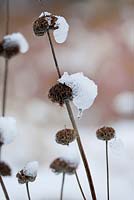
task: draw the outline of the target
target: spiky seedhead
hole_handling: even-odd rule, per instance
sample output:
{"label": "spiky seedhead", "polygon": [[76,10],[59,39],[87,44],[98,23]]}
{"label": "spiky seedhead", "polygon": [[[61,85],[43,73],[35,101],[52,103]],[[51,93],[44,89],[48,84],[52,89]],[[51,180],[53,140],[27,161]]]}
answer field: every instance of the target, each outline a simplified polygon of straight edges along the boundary
{"label": "spiky seedhead", "polygon": [[73,98],[72,93],[72,89],[64,84],[59,83],[51,87],[49,91],[48,97],[52,102],[57,103],[61,106],[63,106],[63,105],[65,102],[65,100],[71,100],[72,102]]}
{"label": "spiky seedhead", "polygon": [[96,131],[96,135],[98,139],[107,141],[113,139],[115,136],[115,130],[111,127],[105,127],[105,126],[101,128]]}
{"label": "spiky seedhead", "polygon": [[64,128],[66,129],[61,130],[56,133],[56,142],[59,144],[66,145],[70,145],[68,144],[74,141],[76,137],[76,133],[74,129],[70,129]]}
{"label": "spiky seedhead", "polygon": [[2,161],[0,161],[0,175],[3,176],[11,176],[11,169],[8,164]]}
{"label": "spiky seedhead", "polygon": [[78,164],[74,162],[71,162],[63,158],[59,158],[55,159],[51,164],[50,167],[54,173],[58,174],[61,173],[65,173],[70,175],[74,174],[78,166]]}

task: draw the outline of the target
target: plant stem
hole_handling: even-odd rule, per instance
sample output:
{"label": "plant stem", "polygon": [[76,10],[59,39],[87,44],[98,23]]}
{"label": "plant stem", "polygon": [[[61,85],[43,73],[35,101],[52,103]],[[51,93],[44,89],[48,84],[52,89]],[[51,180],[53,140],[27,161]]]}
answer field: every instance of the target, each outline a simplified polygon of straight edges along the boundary
{"label": "plant stem", "polygon": [[106,139],[106,164],[107,178],[107,200],[111,199],[110,198],[109,191],[109,167],[108,154],[108,142]]}
{"label": "plant stem", "polygon": [[78,184],[82,195],[84,200],[86,200],[86,197],[85,196],[81,185],[79,179],[77,172],[75,170],[75,174],[77,181]]}
{"label": "plant stem", "polygon": [[28,181],[26,184],[26,188],[27,192],[28,200],[31,200],[29,188]]}
{"label": "plant stem", "polygon": [[63,200],[63,192],[65,180],[65,172],[63,172],[62,180],[61,191],[60,196],[60,200]]}
{"label": "plant stem", "polygon": [[10,200],[9,196],[4,183],[2,177],[3,176],[0,176],[0,180],[1,186],[5,196],[6,200]]}
{"label": "plant stem", "polygon": [[[97,200],[93,182],[92,179],[91,173],[90,170],[86,156],[84,150],[81,140],[79,132],[75,121],[71,106],[70,107],[70,103],[67,99],[65,102],[66,106],[69,116],[70,119],[73,127],[77,134],[77,142],[79,149],[83,162],[87,176],[90,189],[92,197],[93,200]],[[53,57],[59,78],[61,77],[61,75],[57,60],[55,54],[54,47],[52,43],[51,37],[49,31],[47,31],[47,33],[51,49]]]}
{"label": "plant stem", "polygon": [[10,20],[9,22],[10,18],[10,14],[9,9],[10,11],[9,7],[10,5],[9,4],[9,0],[6,0],[6,29],[5,34],[8,35],[9,33],[9,24]]}
{"label": "plant stem", "polygon": [[3,97],[2,102],[2,116],[5,116],[6,107],[7,93],[7,89],[8,75],[8,60],[6,57],[5,62],[4,76],[3,91],[3,95],[2,99]]}

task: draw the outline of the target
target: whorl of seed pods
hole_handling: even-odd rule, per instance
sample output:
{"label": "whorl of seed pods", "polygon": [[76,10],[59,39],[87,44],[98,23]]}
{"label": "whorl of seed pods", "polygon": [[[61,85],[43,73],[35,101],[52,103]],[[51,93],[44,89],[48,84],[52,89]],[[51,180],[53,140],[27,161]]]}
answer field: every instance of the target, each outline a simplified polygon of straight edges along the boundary
{"label": "whorl of seed pods", "polygon": [[55,30],[59,27],[57,27],[55,22],[57,21],[57,17],[56,17],[53,15],[44,15],[40,17],[35,20],[33,24],[33,30],[36,36],[42,36],[49,30]]}
{"label": "whorl of seed pods", "polygon": [[11,46],[7,46],[3,45],[5,44],[5,41],[4,40],[0,42],[0,56],[2,56],[9,59],[14,56],[18,54],[20,50],[18,45],[16,44],[12,44]]}
{"label": "whorl of seed pods", "polygon": [[3,176],[11,176],[11,167],[10,169],[9,165],[2,161],[0,161],[0,175]]}
{"label": "whorl of seed pods", "polygon": [[65,102],[65,100],[72,100],[73,98],[72,93],[72,89],[64,84],[59,83],[55,85],[51,88],[50,88],[49,92],[48,97],[51,101],[55,103],[59,103],[60,107],[61,105],[62,107]]}
{"label": "whorl of seed pods", "polygon": [[65,158],[59,158],[55,159],[51,164],[50,167],[54,173],[58,173],[57,174],[61,173],[65,173],[70,175],[74,174],[78,166],[78,164],[76,163],[74,163],[64,159]]}
{"label": "whorl of seed pods", "polygon": [[18,181],[20,184],[24,184],[28,182],[34,182],[36,178],[37,177],[29,176],[25,175],[22,169],[21,171],[16,174],[17,179],[18,177]]}
{"label": "whorl of seed pods", "polygon": [[115,130],[111,127],[105,127],[105,126],[101,128],[96,131],[96,135],[98,139],[107,141],[113,139],[115,136]]}
{"label": "whorl of seed pods", "polygon": [[76,133],[74,129],[65,129],[58,131],[56,134],[56,142],[59,144],[66,145],[70,145],[68,144],[74,141],[76,137]]}

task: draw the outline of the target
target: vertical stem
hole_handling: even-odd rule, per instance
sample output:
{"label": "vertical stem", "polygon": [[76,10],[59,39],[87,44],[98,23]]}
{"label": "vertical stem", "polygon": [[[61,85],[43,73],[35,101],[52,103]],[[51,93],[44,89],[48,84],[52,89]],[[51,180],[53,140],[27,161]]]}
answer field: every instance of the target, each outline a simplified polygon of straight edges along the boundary
{"label": "vertical stem", "polygon": [[10,4],[9,6],[9,0],[6,0],[6,29],[5,34],[8,35],[9,33],[9,25],[10,15],[9,8]]}
{"label": "vertical stem", "polygon": [[9,196],[4,183],[1,175],[0,178],[0,183],[4,193],[6,200],[10,200]]}
{"label": "vertical stem", "polygon": [[84,200],[86,200],[86,198],[82,189],[82,186],[81,186],[79,178],[77,172],[75,170],[75,174],[77,181],[78,184],[82,195]]}
{"label": "vertical stem", "polygon": [[56,57],[55,50],[54,52],[54,47],[52,43],[51,37],[48,29],[47,33],[50,45],[53,57],[55,65],[59,78],[61,77],[60,68],[59,70],[58,63]]}
{"label": "vertical stem", "polygon": [[27,192],[28,200],[31,200],[29,188],[28,181],[26,184],[26,188]]}
{"label": "vertical stem", "polygon": [[7,93],[7,89],[8,75],[8,60],[6,57],[5,62],[4,76],[3,91],[3,95],[2,99],[3,97],[2,102],[2,116],[5,116],[6,107]]}
{"label": "vertical stem", "polygon": [[[71,107],[69,101],[65,101],[66,106],[69,116],[70,119],[73,127],[76,131],[77,135],[77,142],[79,149],[83,162],[87,176],[90,189],[92,197],[93,200],[97,200],[93,182],[92,179],[91,173],[90,170],[86,156],[84,150],[81,140],[79,132],[75,121]],[[60,79],[61,75],[60,70],[58,64],[54,50],[54,47],[52,43],[51,37],[49,31],[47,31],[47,33],[51,49],[53,57],[55,64],[56,69],[59,77]]]}
{"label": "vertical stem", "polygon": [[106,164],[107,178],[107,200],[111,199],[110,198],[109,191],[109,167],[108,154],[108,142],[106,139]]}
{"label": "vertical stem", "polygon": [[63,200],[63,192],[65,180],[65,172],[63,172],[62,180],[61,191],[60,196],[60,200]]}

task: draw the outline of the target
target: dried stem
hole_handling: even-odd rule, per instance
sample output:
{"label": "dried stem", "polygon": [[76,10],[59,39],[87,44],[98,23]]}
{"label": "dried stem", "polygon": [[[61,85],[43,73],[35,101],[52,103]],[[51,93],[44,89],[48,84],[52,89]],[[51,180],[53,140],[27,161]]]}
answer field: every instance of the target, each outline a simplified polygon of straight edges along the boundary
{"label": "dried stem", "polygon": [[108,142],[106,139],[106,166],[107,180],[107,200],[111,199],[110,198],[109,191],[109,167],[108,154]]}
{"label": "dried stem", "polygon": [[3,176],[0,176],[0,180],[1,186],[5,196],[6,200],[10,200],[9,196],[4,183],[2,177]]}
{"label": "dried stem", "polygon": [[[90,170],[86,156],[84,150],[81,140],[79,132],[74,118],[73,113],[71,108],[70,103],[67,99],[65,102],[66,106],[69,116],[70,119],[73,127],[76,131],[77,135],[77,142],[79,149],[83,162],[87,176],[90,189],[92,197],[93,200],[97,200],[93,182],[92,179],[91,173]],[[57,60],[55,54],[54,47],[52,43],[51,37],[49,31],[47,31],[47,33],[51,49],[53,57],[59,78],[61,77],[61,75]]]}
{"label": "dried stem", "polygon": [[31,200],[29,188],[28,181],[26,184],[26,188],[27,192],[28,200]]}
{"label": "dried stem", "polygon": [[60,200],[63,200],[63,192],[65,180],[65,173],[63,172],[62,180],[61,191],[60,196]]}
{"label": "dried stem", "polygon": [[75,170],[75,174],[77,181],[78,184],[82,195],[84,200],[86,200],[86,197],[85,196],[81,185],[80,182],[77,172]]}

